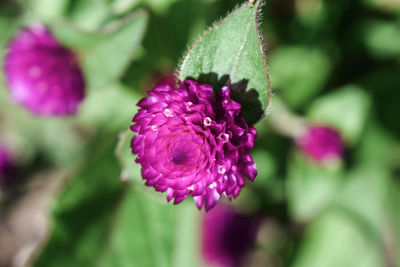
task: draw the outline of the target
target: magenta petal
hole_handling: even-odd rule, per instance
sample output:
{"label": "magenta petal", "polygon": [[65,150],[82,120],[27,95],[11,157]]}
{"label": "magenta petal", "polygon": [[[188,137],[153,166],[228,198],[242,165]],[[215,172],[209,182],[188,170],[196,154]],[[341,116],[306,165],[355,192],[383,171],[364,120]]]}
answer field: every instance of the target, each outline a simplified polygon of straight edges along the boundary
{"label": "magenta petal", "polygon": [[166,185],[155,184],[154,186],[156,191],[160,192],[164,192],[168,190],[169,187]]}
{"label": "magenta petal", "polygon": [[236,187],[233,192],[233,196],[236,198],[239,194],[241,190],[241,187]]}
{"label": "magenta petal", "polygon": [[140,102],[136,105],[143,108],[151,107],[150,106],[154,104],[158,101],[156,97],[152,96],[149,96],[145,98],[139,101]]}
{"label": "magenta petal", "polygon": [[179,204],[180,203],[187,198],[187,195],[182,196],[176,197],[174,199],[174,204]]}
{"label": "magenta petal", "polygon": [[158,177],[154,177],[156,178],[151,178],[146,181],[145,184],[147,186],[153,186],[158,183],[159,179]]}
{"label": "magenta petal", "polygon": [[170,188],[167,190],[167,201],[170,202],[172,200],[174,191]]}
{"label": "magenta petal", "polygon": [[241,172],[248,178],[252,181],[253,181],[257,174],[257,170],[255,164],[250,164],[252,165],[247,165],[242,168],[241,167]]}
{"label": "magenta petal", "polygon": [[156,177],[158,177],[159,173],[152,168],[153,167],[149,167],[147,168],[143,168],[142,167],[141,172],[143,179],[150,180]]}
{"label": "magenta petal", "polygon": [[203,197],[201,196],[194,196],[193,198],[195,202],[197,207],[198,207],[198,208],[200,211],[203,205]]}
{"label": "magenta petal", "polygon": [[218,190],[212,190],[209,192],[207,192],[206,196],[205,207],[206,211],[210,210],[212,208],[217,204],[221,196],[217,191]]}

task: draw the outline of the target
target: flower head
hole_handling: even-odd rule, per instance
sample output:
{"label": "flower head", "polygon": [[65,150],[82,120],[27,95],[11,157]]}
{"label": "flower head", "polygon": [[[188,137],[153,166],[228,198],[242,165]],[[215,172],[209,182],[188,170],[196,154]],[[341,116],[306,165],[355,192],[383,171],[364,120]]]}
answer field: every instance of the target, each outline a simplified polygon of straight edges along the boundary
{"label": "flower head", "polygon": [[230,267],[242,266],[247,255],[254,243],[258,230],[261,221],[256,217],[237,213],[231,207],[224,205],[217,205],[216,208],[204,215],[202,225],[202,254],[207,264],[212,264],[213,266]]}
{"label": "flower head", "polygon": [[8,52],[5,58],[4,68],[7,82],[9,86],[11,96],[14,101],[24,106],[34,114],[40,116],[63,116],[75,114],[80,103],[84,97],[85,82],[82,73],[72,52],[64,47],[56,40],[48,29],[41,25],[35,25],[28,28],[24,28],[20,30],[8,46]]}
{"label": "flower head", "polygon": [[9,153],[5,147],[0,144],[0,185],[3,184],[7,184],[12,177],[13,175],[14,170],[14,166],[13,161]]}
{"label": "flower head", "polygon": [[211,86],[191,80],[177,83],[171,76],[162,80],[138,103],[139,111],[133,119],[134,125],[130,127],[136,134],[131,143],[132,152],[138,155],[136,162],[142,165],[142,176],[148,186],[154,186],[157,191],[166,192],[168,201],[174,198],[175,205],[183,200],[191,193],[199,209],[204,205],[207,211],[213,207],[224,193],[230,199],[237,196],[245,183],[244,176],[253,180],[257,174],[254,161],[248,151],[253,148],[256,132],[253,126],[248,126],[241,114],[241,105],[231,99],[229,87],[223,87],[215,98]]}
{"label": "flower head", "polygon": [[322,161],[336,159],[342,157],[344,153],[344,145],[342,140],[338,132],[329,127],[323,126],[310,126],[304,134],[296,140],[297,145],[311,157],[318,161]]}

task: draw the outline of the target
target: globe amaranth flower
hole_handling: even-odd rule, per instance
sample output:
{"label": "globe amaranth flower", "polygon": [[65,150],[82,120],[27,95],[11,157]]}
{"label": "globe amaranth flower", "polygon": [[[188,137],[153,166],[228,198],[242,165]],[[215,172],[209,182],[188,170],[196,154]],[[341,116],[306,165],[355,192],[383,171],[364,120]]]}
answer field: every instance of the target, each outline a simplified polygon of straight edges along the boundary
{"label": "globe amaranth flower", "polygon": [[296,142],[299,147],[311,157],[318,161],[323,161],[336,159],[341,158],[344,154],[344,145],[340,135],[337,131],[329,127],[323,126],[310,126],[303,135],[297,138]]}
{"label": "globe amaranth flower", "polygon": [[30,27],[21,29],[9,44],[7,48],[8,52],[5,58],[4,69],[7,82],[9,87],[11,98],[16,102],[24,106],[34,114],[40,116],[61,116],[72,115],[76,113],[79,105],[84,97],[85,84],[83,75],[72,52],[60,44],[46,27],[42,25],[35,25]]}
{"label": "globe amaranth flower", "polygon": [[14,165],[13,160],[9,152],[5,147],[0,144],[0,185],[8,184],[12,178],[14,173]]}
{"label": "globe amaranth flower", "polygon": [[205,262],[210,265],[221,267],[234,267],[243,266],[250,250],[254,244],[260,224],[260,219],[255,216],[247,215],[238,213],[227,205],[218,204],[213,210],[205,214],[202,221],[202,254]]}
{"label": "globe amaranth flower", "polygon": [[223,193],[230,199],[237,196],[245,183],[244,176],[252,180],[257,176],[256,166],[248,151],[253,148],[256,132],[254,127],[248,126],[241,114],[241,105],[231,99],[229,87],[223,87],[215,98],[211,86],[191,80],[176,83],[175,79],[169,76],[160,81],[138,104],[140,109],[133,119],[134,125],[130,127],[136,134],[131,143],[132,152],[138,155],[136,162],[142,165],[141,172],[147,186],[154,186],[158,192],[167,192],[167,201],[174,199],[175,204],[181,202],[191,193],[199,209],[204,205],[206,210],[212,208],[218,201]]}

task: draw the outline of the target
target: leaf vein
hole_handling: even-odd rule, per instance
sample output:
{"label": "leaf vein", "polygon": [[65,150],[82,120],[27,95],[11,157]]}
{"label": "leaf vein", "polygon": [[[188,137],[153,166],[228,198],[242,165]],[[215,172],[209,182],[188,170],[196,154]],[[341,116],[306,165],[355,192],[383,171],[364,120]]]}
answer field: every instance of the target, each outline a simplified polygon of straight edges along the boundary
{"label": "leaf vein", "polygon": [[249,21],[246,28],[246,31],[244,35],[244,39],[238,51],[234,62],[233,65],[231,73],[231,78],[232,82],[234,80],[233,78],[237,70],[238,65],[240,57],[243,51],[245,45],[247,41],[250,30],[251,21]]}

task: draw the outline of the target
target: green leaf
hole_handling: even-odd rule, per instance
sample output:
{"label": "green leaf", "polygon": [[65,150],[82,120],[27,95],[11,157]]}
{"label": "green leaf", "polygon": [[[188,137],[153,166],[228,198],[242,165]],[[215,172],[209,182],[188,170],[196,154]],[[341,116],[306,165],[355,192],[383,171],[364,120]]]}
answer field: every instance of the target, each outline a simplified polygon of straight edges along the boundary
{"label": "green leaf", "polygon": [[84,70],[88,87],[91,89],[97,89],[105,86],[122,74],[130,62],[140,43],[144,35],[147,26],[148,18],[148,14],[142,10],[138,10],[115,22],[109,24],[98,30],[94,31],[83,30],[78,26],[66,20],[58,21],[54,22],[51,28],[54,33],[57,37],[64,45],[77,49],[80,53],[80,57]]}
{"label": "green leaf", "polygon": [[268,74],[265,63],[265,56],[260,38],[259,21],[261,0],[258,0],[252,8],[246,3],[207,30],[205,34],[191,47],[183,59],[179,69],[179,78],[182,80],[193,78],[203,83],[211,84],[215,90],[219,90],[224,84],[231,84],[233,98],[243,105],[242,112],[247,122],[252,124],[259,120],[268,106],[270,101],[270,87]]}
{"label": "green leaf", "polygon": [[[400,241],[400,212],[398,207],[400,206],[400,189],[399,184],[392,180],[389,188],[389,192],[387,200],[387,208],[390,218],[390,224],[387,228],[387,231],[391,233],[391,241],[399,243]],[[400,247],[396,246],[398,247],[392,249],[391,255],[394,259],[392,261],[397,263],[397,265],[400,265]],[[392,265],[396,266],[396,264]]]}
{"label": "green leaf", "polygon": [[55,21],[50,25],[49,25],[52,30],[52,32],[63,45],[73,48],[80,51],[90,50],[91,49],[100,43],[106,41],[116,30],[111,31],[107,29],[103,29],[96,31],[91,31],[85,30],[76,25],[72,22],[65,19]]}
{"label": "green leaf", "polygon": [[390,169],[393,169],[400,166],[400,142],[396,141],[396,136],[381,125],[380,121],[375,118],[370,121],[371,122],[367,125],[365,133],[356,152],[356,157],[361,161],[366,162],[377,163]]}
{"label": "green leaf", "polygon": [[6,52],[4,48],[9,41],[9,40],[16,30],[19,23],[20,23],[19,19],[11,18],[0,16],[0,33],[2,37],[0,40],[0,46],[1,50],[0,55],[2,61],[3,57]]}
{"label": "green leaf", "polygon": [[271,56],[270,63],[270,69],[271,81],[275,89],[281,89],[284,98],[292,107],[297,108],[302,106],[305,104],[320,91],[322,90],[331,70],[329,57],[324,52],[318,49],[301,46],[290,46],[277,49]]}
{"label": "green leaf", "polygon": [[360,226],[379,242],[384,240],[386,233],[386,229],[387,217],[385,213],[385,200],[389,192],[390,178],[390,172],[385,168],[377,164],[370,162],[366,162],[358,166],[348,174],[348,181],[336,199],[335,205],[343,209],[355,218],[360,221]]}
{"label": "green leaf", "polygon": [[385,59],[389,58],[398,57],[400,54],[400,46],[398,45],[400,41],[400,30],[399,26],[397,22],[388,22],[385,20],[371,20],[362,22],[362,31],[364,42],[370,54],[377,58],[381,58]]}
{"label": "green leaf", "polygon": [[88,95],[82,104],[80,112],[77,119],[81,125],[86,125],[84,126],[93,128],[98,127],[104,130],[109,130],[113,132],[117,132],[130,126],[132,118],[136,113],[138,109],[136,105],[142,96],[135,91],[131,90],[123,85],[118,83],[116,83],[102,89],[94,90]]}
{"label": "green leaf", "polygon": [[307,158],[299,152],[296,152],[290,161],[288,170],[287,191],[289,211],[296,220],[301,221],[308,221],[325,209],[334,201],[336,194],[342,181],[341,176],[342,168],[341,164],[335,165],[337,164],[325,166],[319,165]]}
{"label": "green leaf", "polygon": [[399,2],[394,1],[390,0],[362,0],[361,2],[368,7],[368,10],[372,9],[370,8],[378,9],[379,12],[382,12],[391,15],[395,15],[399,14],[400,8]]}
{"label": "green leaf", "polygon": [[65,267],[69,266],[84,267],[91,266],[98,256],[106,239],[106,233],[110,226],[115,207],[118,203],[121,195],[123,191],[122,184],[119,179],[119,165],[114,156],[113,149],[113,144],[108,144],[104,150],[96,148],[105,140],[94,140],[92,147],[92,153],[93,161],[87,163],[85,168],[69,181],[61,195],[57,198],[52,211],[52,225],[50,233],[50,239],[44,249],[35,262],[35,266],[45,267],[50,266]]}
{"label": "green leaf", "polygon": [[276,174],[276,163],[274,158],[271,154],[266,151],[262,149],[257,149],[257,147],[253,150],[251,154],[255,161],[257,165],[257,172],[258,170],[257,178],[254,182],[254,184],[261,186],[261,185],[266,186],[267,186],[271,179],[273,179]]}
{"label": "green leaf", "polygon": [[104,247],[104,251],[98,262],[100,267],[117,266],[121,267],[140,266],[152,266],[157,267],[180,266],[184,267],[189,266],[196,266],[195,261],[198,242],[197,238],[198,216],[199,213],[192,201],[186,201],[177,206],[173,206],[163,201],[162,202],[150,194],[141,190],[132,187],[124,198],[113,226],[113,230],[110,236],[108,244]]}
{"label": "green leaf", "polygon": [[336,89],[334,92],[324,95],[313,102],[308,111],[308,117],[311,121],[331,124],[339,130],[349,144],[355,144],[361,136],[368,118],[371,102],[368,94],[356,85],[349,85],[344,87]]}
{"label": "green leaf", "polygon": [[371,240],[368,234],[359,229],[359,224],[345,213],[334,210],[332,210],[321,217],[312,224],[306,232],[304,240],[300,245],[300,250],[291,267],[352,267],[356,266],[363,267],[380,267],[384,266],[383,264],[379,245]]}
{"label": "green leaf", "polygon": [[142,1],[138,0],[116,0],[111,3],[111,6],[110,6],[114,13],[118,14],[122,14],[129,10],[133,9],[136,6]]}
{"label": "green leaf", "polygon": [[70,0],[68,8],[67,16],[73,23],[77,25],[81,25],[84,29],[89,30],[98,28],[111,14],[111,10],[105,0]]}
{"label": "green leaf", "polygon": [[31,12],[33,13],[36,18],[40,21],[48,22],[56,18],[60,17],[65,13],[69,3],[70,3],[70,0],[60,0],[56,1],[52,0],[20,0],[21,4]]}
{"label": "green leaf", "polygon": [[89,88],[98,88],[106,85],[111,81],[121,75],[129,63],[135,51],[143,37],[147,24],[148,16],[146,12],[139,11],[134,14],[131,14],[122,21],[123,26],[105,40],[83,54],[83,64]]}

